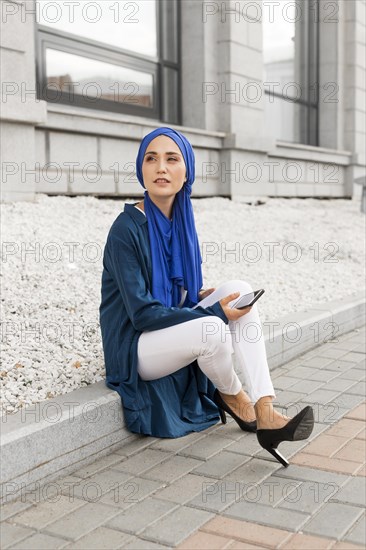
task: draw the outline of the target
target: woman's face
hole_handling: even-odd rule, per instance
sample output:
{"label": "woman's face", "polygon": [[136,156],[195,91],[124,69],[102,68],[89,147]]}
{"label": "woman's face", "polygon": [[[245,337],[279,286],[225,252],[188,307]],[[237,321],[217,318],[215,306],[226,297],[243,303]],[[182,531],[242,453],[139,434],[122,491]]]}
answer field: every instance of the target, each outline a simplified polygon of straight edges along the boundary
{"label": "woman's face", "polygon": [[142,165],[142,174],[145,187],[151,197],[164,198],[173,197],[180,191],[184,184],[186,177],[186,168],[184,159],[177,144],[170,138],[164,135],[160,135],[153,139],[147,146]]}

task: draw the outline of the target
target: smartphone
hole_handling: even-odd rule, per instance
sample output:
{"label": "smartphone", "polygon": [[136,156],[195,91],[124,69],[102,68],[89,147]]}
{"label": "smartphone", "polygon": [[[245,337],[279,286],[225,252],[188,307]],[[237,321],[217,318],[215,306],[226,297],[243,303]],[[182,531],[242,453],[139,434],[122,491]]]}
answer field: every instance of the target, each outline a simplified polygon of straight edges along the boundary
{"label": "smartphone", "polygon": [[258,290],[254,291],[244,295],[238,298],[236,302],[232,305],[231,304],[231,308],[242,309],[253,305],[263,294],[265,292],[263,288]]}

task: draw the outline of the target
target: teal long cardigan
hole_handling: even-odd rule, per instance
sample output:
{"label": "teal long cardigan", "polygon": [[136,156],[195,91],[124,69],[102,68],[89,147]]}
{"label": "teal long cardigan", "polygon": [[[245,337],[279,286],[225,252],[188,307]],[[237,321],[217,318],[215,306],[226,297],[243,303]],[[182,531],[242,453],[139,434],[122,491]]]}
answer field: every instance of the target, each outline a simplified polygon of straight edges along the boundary
{"label": "teal long cardigan", "polygon": [[206,308],[199,306],[195,309],[188,307],[166,307],[151,295],[152,266],[146,215],[127,202],[123,210],[113,223],[109,231],[103,254],[103,268],[101,286],[101,299],[99,314],[106,373],[106,384],[109,388],[117,391],[121,398],[125,422],[129,431],[159,437],[177,438],[192,432],[199,432],[218,422],[219,418],[218,409],[212,399],[215,386],[199,368],[196,360],[173,373],[151,381],[143,381],[137,373],[137,354],[138,338],[142,332],[158,330],[194,319],[209,316],[219,316],[227,325],[229,321],[218,301]]}

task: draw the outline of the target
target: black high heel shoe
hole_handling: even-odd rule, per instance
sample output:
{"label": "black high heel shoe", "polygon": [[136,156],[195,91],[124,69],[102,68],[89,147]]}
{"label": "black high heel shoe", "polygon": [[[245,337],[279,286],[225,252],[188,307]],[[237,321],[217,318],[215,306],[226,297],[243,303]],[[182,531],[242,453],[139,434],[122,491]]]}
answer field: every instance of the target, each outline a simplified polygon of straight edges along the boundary
{"label": "black high heel shoe", "polygon": [[225,411],[232,416],[232,417],[243,431],[256,432],[257,428],[257,424],[256,420],[247,422],[238,417],[225,402],[221,397],[217,389],[215,389],[213,397],[214,401],[218,407],[222,423],[225,424],[227,423]]}
{"label": "black high heel shoe", "polygon": [[276,429],[257,429],[257,438],[260,445],[277,459],[283,466],[287,467],[289,463],[285,457],[277,450],[278,445],[283,441],[296,441],[306,439],[310,436],[314,426],[314,416],[312,406],[306,406],[282,428]]}

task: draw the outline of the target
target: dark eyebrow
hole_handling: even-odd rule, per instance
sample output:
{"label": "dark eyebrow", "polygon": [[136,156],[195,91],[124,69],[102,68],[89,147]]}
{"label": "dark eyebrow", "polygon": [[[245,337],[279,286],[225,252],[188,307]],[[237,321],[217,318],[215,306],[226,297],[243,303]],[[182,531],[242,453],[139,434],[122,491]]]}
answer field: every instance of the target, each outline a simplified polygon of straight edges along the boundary
{"label": "dark eyebrow", "polygon": [[[180,156],[180,153],[176,152],[167,152],[164,154],[168,155],[172,155],[171,154]],[[154,151],[150,151],[146,153],[145,153],[144,157],[145,156],[149,154],[156,154],[154,155],[158,154],[158,153]]]}

